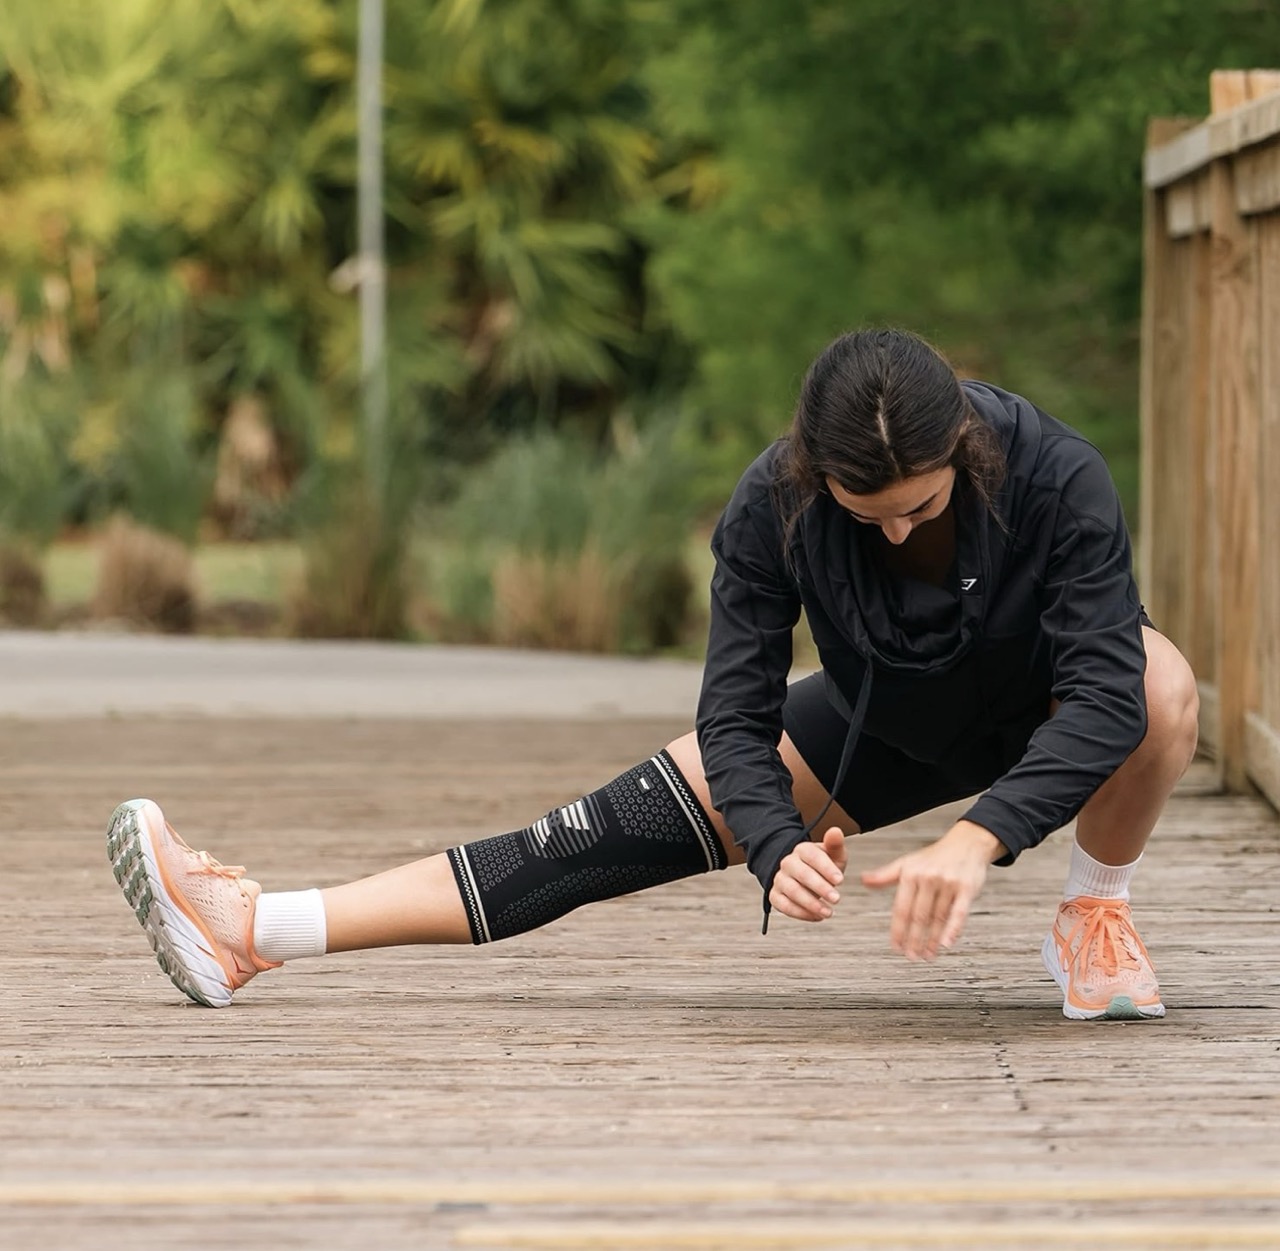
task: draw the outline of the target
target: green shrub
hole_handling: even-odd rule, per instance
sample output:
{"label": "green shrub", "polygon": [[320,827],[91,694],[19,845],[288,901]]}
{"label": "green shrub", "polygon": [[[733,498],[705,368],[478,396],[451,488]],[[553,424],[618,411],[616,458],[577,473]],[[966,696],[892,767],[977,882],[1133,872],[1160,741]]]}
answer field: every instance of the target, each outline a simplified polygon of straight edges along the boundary
{"label": "green shrub", "polygon": [[141,525],[176,536],[189,544],[194,541],[211,492],[214,460],[209,452],[199,447],[196,436],[197,408],[194,381],[187,370],[167,369],[138,370],[123,391],[119,447],[113,472],[124,507]]}
{"label": "green shrub", "polygon": [[23,537],[40,546],[53,538],[63,521],[70,497],[67,444],[74,420],[74,405],[70,378],[29,378],[5,388],[0,398],[0,530]]}
{"label": "green shrub", "polygon": [[294,490],[292,517],[301,541],[304,571],[286,611],[286,630],[299,636],[368,639],[402,639],[412,635],[410,542],[415,509],[423,485],[424,463],[417,441],[417,408],[399,395],[388,406],[379,446],[370,446],[370,430],[363,421],[352,429],[347,453],[317,462]]}
{"label": "green shrub", "polygon": [[687,459],[676,453],[673,426],[667,423],[638,435],[624,428],[616,434],[612,452],[603,455],[577,439],[545,433],[508,445],[472,477],[440,523],[446,555],[428,562],[432,603],[445,637],[462,622],[476,635],[504,643],[589,650],[651,650],[678,642],[686,624],[690,584],[684,553],[693,520],[692,469]]}
{"label": "green shrub", "polygon": [[333,486],[327,513],[309,524],[303,543],[304,568],[300,582],[290,599],[286,614],[286,630],[294,636],[320,638],[394,639],[408,636],[408,527],[403,515],[385,501],[375,501],[364,479],[357,475],[349,483]]}

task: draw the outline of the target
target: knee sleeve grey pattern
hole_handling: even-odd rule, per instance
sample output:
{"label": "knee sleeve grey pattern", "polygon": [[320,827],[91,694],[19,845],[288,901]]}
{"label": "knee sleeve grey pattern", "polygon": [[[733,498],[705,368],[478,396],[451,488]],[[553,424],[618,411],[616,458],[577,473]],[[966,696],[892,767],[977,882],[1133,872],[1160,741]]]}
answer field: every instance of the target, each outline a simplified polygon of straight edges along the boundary
{"label": "knee sleeve grey pattern", "polygon": [[466,910],[474,943],[496,941],[544,925],[583,904],[628,893],[698,873],[726,867],[724,851],[705,811],[667,751],[663,751],[583,798],[558,808],[521,830],[450,849],[448,855]]}

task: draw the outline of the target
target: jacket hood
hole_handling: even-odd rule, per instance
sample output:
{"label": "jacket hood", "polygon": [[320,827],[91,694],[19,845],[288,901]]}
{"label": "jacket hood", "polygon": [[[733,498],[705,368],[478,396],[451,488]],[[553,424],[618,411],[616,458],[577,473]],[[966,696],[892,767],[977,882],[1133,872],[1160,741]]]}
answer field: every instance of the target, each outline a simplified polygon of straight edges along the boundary
{"label": "jacket hood", "polygon": [[993,515],[963,473],[958,473],[951,506],[955,510],[956,560],[945,588],[890,577],[876,550],[879,540],[873,529],[851,518],[828,493],[821,492],[801,515],[792,538],[792,556],[802,589],[836,611],[830,614],[849,643],[866,659],[884,670],[921,675],[950,668],[971,649],[982,632],[989,595],[1010,536],[1005,527],[1008,497],[1038,454],[1041,430],[1035,409],[1024,400],[986,384],[965,382],[963,386],[978,418],[993,428],[1005,452],[1009,470],[995,501],[998,517]]}

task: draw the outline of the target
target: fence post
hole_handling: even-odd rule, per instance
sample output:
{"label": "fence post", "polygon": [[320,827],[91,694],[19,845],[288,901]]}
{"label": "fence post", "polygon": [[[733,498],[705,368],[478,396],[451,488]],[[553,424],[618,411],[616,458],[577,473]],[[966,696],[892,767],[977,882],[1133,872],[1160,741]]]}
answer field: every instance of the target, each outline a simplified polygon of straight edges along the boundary
{"label": "fence post", "polygon": [[[1162,392],[1170,383],[1166,346],[1178,333],[1170,286],[1174,246],[1166,226],[1164,190],[1148,187],[1144,191],[1143,274],[1141,322],[1140,383],[1140,489],[1138,535],[1139,580],[1145,604],[1154,621],[1167,631],[1174,609],[1172,598],[1178,584],[1171,576],[1168,563],[1182,558],[1167,540],[1157,545],[1156,534],[1162,518],[1168,516],[1169,504],[1162,494],[1166,487],[1165,477],[1156,470],[1161,443],[1157,424],[1166,409]],[[1147,150],[1166,144],[1196,124],[1195,119],[1170,117],[1149,119],[1146,140]]]}
{"label": "fence post", "polygon": [[1212,375],[1210,397],[1216,457],[1212,482],[1219,577],[1218,622],[1216,637],[1220,727],[1219,757],[1224,785],[1234,791],[1249,789],[1245,752],[1245,725],[1254,676],[1259,543],[1257,530],[1259,425],[1260,419],[1257,262],[1252,228],[1237,211],[1232,157],[1214,159],[1210,173],[1212,260],[1211,293]]}

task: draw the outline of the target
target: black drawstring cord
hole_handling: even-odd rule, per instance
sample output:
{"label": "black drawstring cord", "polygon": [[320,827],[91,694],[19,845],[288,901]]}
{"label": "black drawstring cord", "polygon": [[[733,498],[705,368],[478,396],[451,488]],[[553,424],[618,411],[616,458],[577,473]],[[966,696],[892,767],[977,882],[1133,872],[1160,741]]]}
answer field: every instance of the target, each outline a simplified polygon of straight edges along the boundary
{"label": "black drawstring cord", "polygon": [[[842,788],[860,736],[872,687],[872,667],[868,661],[850,722],[835,779],[826,803],[814,819],[805,827],[801,841],[808,840],[825,816]],[[769,892],[767,887],[764,894],[762,936],[768,933],[769,917],[772,907],[769,901]]]}

